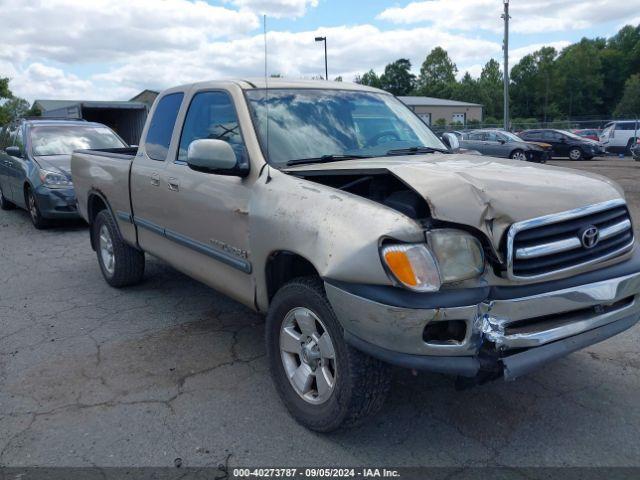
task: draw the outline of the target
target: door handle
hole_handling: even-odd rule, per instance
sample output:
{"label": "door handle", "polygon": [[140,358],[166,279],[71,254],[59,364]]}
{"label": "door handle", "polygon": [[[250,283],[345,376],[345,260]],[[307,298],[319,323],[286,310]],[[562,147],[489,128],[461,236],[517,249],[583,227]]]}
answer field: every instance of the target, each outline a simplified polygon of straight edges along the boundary
{"label": "door handle", "polygon": [[178,179],[171,177],[168,180],[168,189],[171,191],[179,191],[179,183]]}
{"label": "door handle", "polygon": [[152,173],[151,176],[151,185],[155,186],[159,186],[160,184],[160,179],[159,174],[155,173]]}

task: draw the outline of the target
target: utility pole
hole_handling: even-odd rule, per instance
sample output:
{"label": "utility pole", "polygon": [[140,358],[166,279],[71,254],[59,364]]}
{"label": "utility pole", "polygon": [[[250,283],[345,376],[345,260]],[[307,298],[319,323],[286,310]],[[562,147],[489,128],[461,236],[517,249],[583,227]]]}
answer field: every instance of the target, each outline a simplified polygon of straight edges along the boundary
{"label": "utility pole", "polygon": [[327,49],[327,40],[326,36],[322,37],[315,37],[315,41],[318,42],[324,42],[324,46],[325,66],[325,80],[329,80],[328,75],[328,70]]}
{"label": "utility pole", "polygon": [[504,72],[503,76],[504,82],[504,112],[503,116],[504,120],[504,129],[509,130],[510,121],[509,120],[509,68],[508,63],[509,43],[509,0],[503,0],[504,6],[504,14],[500,17],[504,19],[504,39],[503,43],[504,57]]}

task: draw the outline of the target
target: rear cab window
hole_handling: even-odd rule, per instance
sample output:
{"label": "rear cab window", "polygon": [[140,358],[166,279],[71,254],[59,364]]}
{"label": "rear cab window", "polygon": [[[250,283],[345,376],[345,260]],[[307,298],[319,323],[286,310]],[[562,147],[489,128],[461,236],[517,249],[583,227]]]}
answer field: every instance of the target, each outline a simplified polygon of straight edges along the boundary
{"label": "rear cab window", "polygon": [[178,92],[168,94],[161,98],[156,108],[146,136],[144,147],[147,156],[151,159],[159,161],[165,161],[167,157],[170,144],[177,117],[184,95],[182,92]]}

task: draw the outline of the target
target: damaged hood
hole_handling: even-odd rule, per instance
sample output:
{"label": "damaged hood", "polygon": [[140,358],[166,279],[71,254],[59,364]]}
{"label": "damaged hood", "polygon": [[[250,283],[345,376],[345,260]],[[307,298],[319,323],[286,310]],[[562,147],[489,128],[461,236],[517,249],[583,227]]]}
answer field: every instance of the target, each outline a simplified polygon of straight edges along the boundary
{"label": "damaged hood", "polygon": [[422,196],[428,204],[433,218],[443,221],[466,225],[482,231],[491,239],[496,251],[505,232],[512,223],[624,197],[622,190],[618,185],[605,177],[577,170],[531,163],[468,155],[429,154],[417,156],[387,157],[296,166],[284,170],[292,173],[315,172],[350,174],[361,172],[365,175],[380,170],[390,172]]}

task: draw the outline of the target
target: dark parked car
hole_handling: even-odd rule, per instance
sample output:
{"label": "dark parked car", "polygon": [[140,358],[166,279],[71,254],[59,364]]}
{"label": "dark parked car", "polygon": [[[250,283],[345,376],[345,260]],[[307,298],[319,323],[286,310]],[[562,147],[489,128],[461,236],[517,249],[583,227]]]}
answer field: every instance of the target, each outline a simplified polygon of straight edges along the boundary
{"label": "dark parked car", "polygon": [[71,153],[75,150],[121,148],[126,147],[125,142],[109,128],[101,124],[75,120],[55,120],[44,118],[40,119],[25,119],[12,127],[5,129],[0,136],[0,209],[7,210],[17,206],[27,210],[35,227],[43,228],[53,219],[79,218],[76,208],[76,199],[70,172],[70,163]]}
{"label": "dark parked car", "polygon": [[476,130],[463,134],[460,142],[460,146],[466,149],[479,151],[481,154],[496,157],[509,158],[524,161],[530,161],[542,163],[546,162],[549,157],[549,148],[536,144],[526,142],[514,134],[506,131],[489,129]]}
{"label": "dark parked car", "polygon": [[538,129],[536,130],[527,130],[518,134],[521,138],[529,142],[542,142],[552,145],[552,157],[568,157],[572,160],[588,160],[599,154],[604,154],[604,148],[597,142],[566,131],[551,129]]}
{"label": "dark parked car", "polygon": [[578,130],[573,130],[573,133],[583,138],[585,138],[599,142],[599,137],[602,131],[598,129],[576,129]]}

